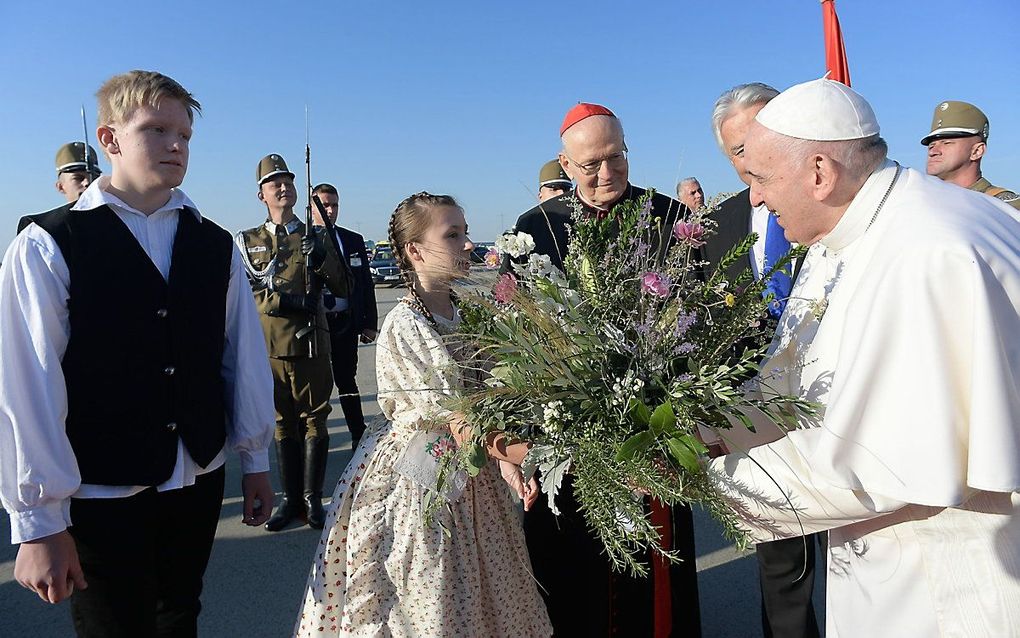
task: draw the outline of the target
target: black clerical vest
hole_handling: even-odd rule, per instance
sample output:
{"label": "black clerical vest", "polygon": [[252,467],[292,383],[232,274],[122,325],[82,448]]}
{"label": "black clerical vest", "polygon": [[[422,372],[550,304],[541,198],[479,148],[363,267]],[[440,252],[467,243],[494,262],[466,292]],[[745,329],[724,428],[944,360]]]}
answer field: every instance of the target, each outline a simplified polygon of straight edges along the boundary
{"label": "black clerical vest", "polygon": [[67,263],[70,275],[69,315],[70,339],[62,363],[68,398],[66,429],[84,483],[106,485],[158,485],[169,478],[175,465],[179,439],[199,466],[208,466],[225,443],[225,389],[221,369],[224,351],[226,299],[232,251],[231,235],[208,220],[199,221],[191,209],[181,210],[167,282],[122,221],[106,205],[91,211],[71,211],[68,205],[30,218],[53,237]]}

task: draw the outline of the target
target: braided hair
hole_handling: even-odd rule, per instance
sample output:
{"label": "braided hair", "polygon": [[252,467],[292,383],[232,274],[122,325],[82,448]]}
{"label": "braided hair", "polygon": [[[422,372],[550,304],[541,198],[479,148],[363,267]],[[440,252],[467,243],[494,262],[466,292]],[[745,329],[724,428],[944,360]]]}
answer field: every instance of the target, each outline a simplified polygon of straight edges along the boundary
{"label": "braided hair", "polygon": [[[436,321],[431,312],[420,298],[414,286],[414,269],[406,250],[407,243],[421,241],[431,222],[431,209],[443,206],[462,208],[453,197],[448,195],[436,195],[423,191],[409,196],[399,203],[390,218],[388,235],[394,256],[408,290],[408,296],[402,300],[424,316],[432,326],[436,328]],[[451,299],[457,300],[451,291]]]}

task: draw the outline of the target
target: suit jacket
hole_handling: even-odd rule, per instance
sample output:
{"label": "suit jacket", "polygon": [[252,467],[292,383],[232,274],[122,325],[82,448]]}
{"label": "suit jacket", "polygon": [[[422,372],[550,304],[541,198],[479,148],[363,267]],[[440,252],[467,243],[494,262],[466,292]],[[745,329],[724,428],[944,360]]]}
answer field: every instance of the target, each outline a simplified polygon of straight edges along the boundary
{"label": "suit jacket", "polygon": [[[715,235],[710,236],[702,250],[702,256],[708,263],[707,275],[711,276],[723,256],[730,248],[743,239],[750,233],[752,210],[748,188],[722,202],[720,209],[711,216],[718,224]],[[739,260],[728,268],[725,274],[728,280],[733,281],[740,272],[751,265],[753,251],[743,260]]]}
{"label": "suit jacket", "polygon": [[359,333],[366,329],[377,330],[378,320],[374,283],[371,276],[369,259],[363,236],[346,228],[335,226],[336,234],[353,277],[353,287],[348,297],[349,309],[349,317],[329,315],[330,331],[342,333],[352,329]]}

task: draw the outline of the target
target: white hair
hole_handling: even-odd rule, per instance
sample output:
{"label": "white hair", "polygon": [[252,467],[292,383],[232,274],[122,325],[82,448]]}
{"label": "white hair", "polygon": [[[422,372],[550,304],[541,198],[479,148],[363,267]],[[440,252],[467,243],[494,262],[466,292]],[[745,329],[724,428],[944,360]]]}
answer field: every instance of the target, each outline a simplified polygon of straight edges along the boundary
{"label": "white hair", "polygon": [[766,84],[758,82],[738,85],[726,91],[717,99],[713,108],[712,117],[713,132],[718,145],[723,152],[728,155],[727,149],[725,149],[721,134],[721,126],[731,115],[735,108],[741,109],[768,102],[779,94],[778,90]]}
{"label": "white hair", "polygon": [[816,141],[790,137],[762,127],[768,136],[768,142],[772,145],[777,156],[783,157],[789,166],[797,166],[805,162],[811,155],[824,154],[845,169],[851,179],[858,180],[865,180],[887,156],[888,148],[886,141],[878,135],[853,140],[837,141]]}

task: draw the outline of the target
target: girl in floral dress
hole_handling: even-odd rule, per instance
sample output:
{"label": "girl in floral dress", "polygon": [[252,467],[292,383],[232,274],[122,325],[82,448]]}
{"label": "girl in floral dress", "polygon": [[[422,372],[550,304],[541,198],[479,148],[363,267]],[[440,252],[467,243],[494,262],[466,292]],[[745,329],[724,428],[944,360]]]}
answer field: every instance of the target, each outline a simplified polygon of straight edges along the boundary
{"label": "girl in floral dress", "polygon": [[459,419],[442,405],[461,385],[456,356],[444,336],[454,333],[460,320],[450,290],[451,281],[468,273],[471,249],[463,210],[451,197],[418,193],[400,203],[390,221],[390,239],[402,271],[408,275],[408,295],[387,315],[378,338],[376,363],[379,403],[386,420],[367,432],[336,487],[295,630],[295,636],[389,636],[415,638],[438,636],[492,637],[552,635],[552,628],[531,572],[520,516],[508,483],[527,501],[538,495],[533,486],[521,485],[518,465],[524,452],[519,444],[489,450],[500,462],[490,462],[471,480],[453,480],[442,496],[446,501],[427,528],[423,518],[426,491],[435,488],[439,454],[454,443]]}

